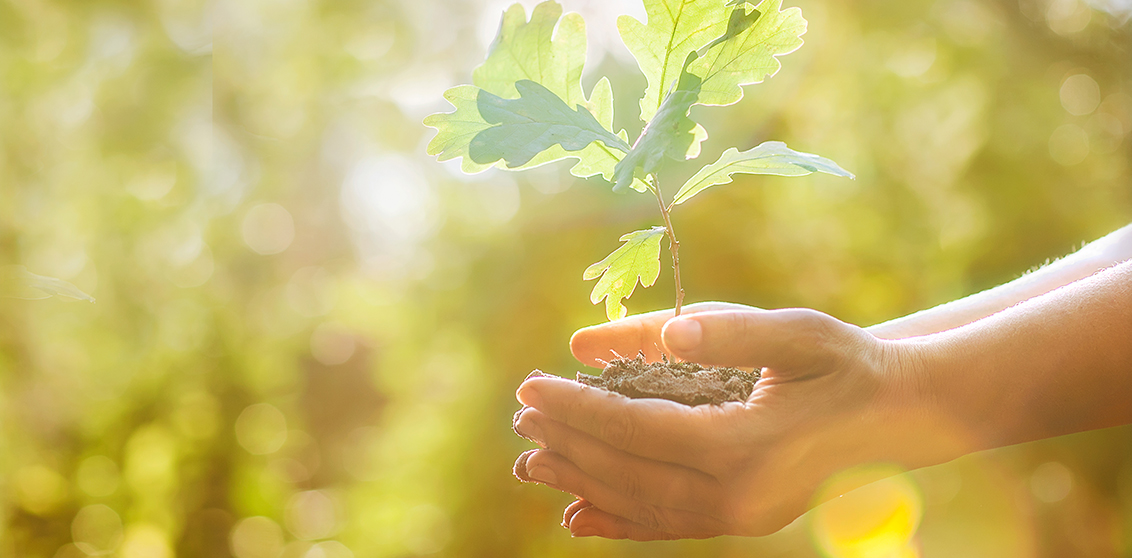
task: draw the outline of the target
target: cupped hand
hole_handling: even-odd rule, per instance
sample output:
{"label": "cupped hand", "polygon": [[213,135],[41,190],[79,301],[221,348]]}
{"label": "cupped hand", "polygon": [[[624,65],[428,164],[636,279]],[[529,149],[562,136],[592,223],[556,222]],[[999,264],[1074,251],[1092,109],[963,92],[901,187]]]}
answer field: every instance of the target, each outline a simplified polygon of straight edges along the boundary
{"label": "cupped hand", "polygon": [[647,540],[724,535],[765,535],[779,530],[817,503],[814,493],[831,474],[854,465],[882,461],[912,468],[945,461],[957,455],[954,449],[928,434],[939,422],[921,366],[917,343],[880,340],[862,329],[813,310],[797,309],[767,311],[736,305],[713,303],[692,306],[675,319],[670,311],[642,315],[580,330],[570,342],[574,355],[585,364],[598,365],[616,355],[633,356],[642,351],[652,361],[663,354],[703,364],[763,368],[763,376],[748,401],[690,407],[665,400],[629,398],[556,377],[532,376],[521,385],[516,395],[524,407],[516,417],[515,430],[542,446],[520,457],[515,470],[522,477],[575,495],[579,500],[567,508],[563,521],[573,535]]}

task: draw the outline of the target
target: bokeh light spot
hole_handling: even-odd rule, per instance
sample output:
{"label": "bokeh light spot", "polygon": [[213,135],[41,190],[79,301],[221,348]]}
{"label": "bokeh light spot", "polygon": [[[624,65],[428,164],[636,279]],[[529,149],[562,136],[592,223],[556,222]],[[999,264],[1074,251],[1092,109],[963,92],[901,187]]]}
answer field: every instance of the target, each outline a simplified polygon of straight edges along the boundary
{"label": "bokeh light spot", "polygon": [[1108,113],[1098,112],[1091,117],[1088,124],[1090,136],[1090,151],[1101,154],[1110,154],[1116,152],[1123,142],[1123,125],[1118,118]]}
{"label": "bokeh light spot", "polygon": [[1099,108],[1100,111],[1117,119],[1121,124],[1121,134],[1126,135],[1132,133],[1132,95],[1121,92],[1108,95],[1101,104]]}
{"label": "bokeh light spot", "polygon": [[126,444],[124,464],[125,478],[131,487],[138,493],[150,495],[164,492],[176,479],[176,459],[177,449],[176,440],[162,427],[155,424],[137,429]]}
{"label": "bokeh light spot", "polygon": [[144,201],[158,200],[166,196],[173,188],[177,181],[177,169],[176,160],[167,159],[159,162],[138,165],[142,168],[135,172],[134,176],[127,184],[126,189],[137,198]]}
{"label": "bokeh light spot", "polygon": [[1083,162],[1090,152],[1090,140],[1087,132],[1079,126],[1072,124],[1067,124],[1056,128],[1049,138],[1048,145],[1050,156],[1056,162],[1064,166],[1072,166]]}
{"label": "bokeh light spot", "polygon": [[885,64],[894,74],[907,78],[923,76],[935,63],[937,55],[937,46],[934,38],[929,37],[925,38],[909,38],[902,47],[891,55]]}
{"label": "bokeh light spot", "polygon": [[279,409],[267,403],[259,403],[247,407],[238,417],[235,424],[235,431],[239,444],[250,453],[256,455],[263,455],[273,453],[281,448],[287,439],[287,426],[285,417]]}
{"label": "bokeh light spot", "polygon": [[276,558],[282,551],[284,547],[283,532],[279,525],[267,517],[256,516],[241,520],[233,529],[230,536],[230,549],[237,558]]}
{"label": "bokeh light spot", "polygon": [[68,495],[68,488],[66,480],[56,472],[46,467],[38,465],[21,468],[15,475],[15,481],[18,499],[22,507],[30,513],[38,515],[46,515],[51,513],[64,502]]}
{"label": "bokeh light spot", "polygon": [[201,286],[212,277],[215,267],[213,256],[208,244],[203,244],[197,258],[188,263],[170,270],[169,277],[172,283],[181,288],[192,288]]}
{"label": "bokeh light spot", "polygon": [[119,552],[120,558],[173,558],[174,554],[168,540],[168,536],[165,531],[155,525],[145,524],[136,524],[127,528],[125,539]]}
{"label": "bokeh light spot", "polygon": [[423,257],[419,246],[434,234],[441,218],[437,193],[418,161],[398,154],[389,153],[364,157],[352,165],[342,184],[340,200],[342,215],[346,224],[354,231],[361,255],[384,275],[396,276],[411,272],[414,263]]}
{"label": "bokeh light spot", "polygon": [[71,524],[72,535],[75,545],[88,555],[98,555],[107,554],[116,549],[123,539],[123,529],[121,520],[117,512],[105,505],[95,504],[83,508],[77,513]]}
{"label": "bokeh light spot", "polygon": [[811,511],[811,528],[818,547],[830,558],[901,558],[918,556],[912,543],[923,514],[923,500],[918,488],[902,469],[887,465],[870,465],[850,469],[832,476],[818,494],[821,499],[833,498]]}
{"label": "bokeh light spot", "polygon": [[1061,103],[1064,109],[1071,114],[1080,116],[1089,114],[1096,110],[1101,101],[1101,95],[1100,88],[1097,82],[1087,74],[1081,73],[1070,76],[1063,81],[1059,93]]}
{"label": "bokeh light spot", "polygon": [[1035,469],[1030,478],[1030,489],[1035,498],[1046,503],[1055,503],[1064,500],[1072,490],[1073,484],[1073,476],[1071,471],[1064,465],[1056,461],[1052,461],[1041,464]]}
{"label": "bokeh light spot", "polygon": [[345,545],[337,541],[323,541],[313,546],[304,554],[303,558],[354,558],[354,553]]}
{"label": "bokeh light spot", "polygon": [[279,204],[271,203],[263,203],[255,206],[248,210],[243,220],[241,230],[243,239],[247,246],[258,254],[265,255],[277,254],[286,250],[294,240],[295,234],[294,222],[290,212]]}
{"label": "bokeh light spot", "polygon": [[286,507],[286,524],[289,530],[296,538],[304,540],[314,540],[326,538],[334,534],[338,526],[338,521],[335,503],[324,491],[313,490],[298,493],[291,497]]}
{"label": "bokeh light spot", "polygon": [[1051,30],[1062,36],[1078,33],[1087,27],[1092,17],[1092,12],[1088,6],[1080,0],[1053,0],[1048,6],[1046,13],[1047,22]]}
{"label": "bokeh light spot", "polygon": [[69,543],[59,548],[53,556],[53,558],[89,558],[89,555],[74,544]]}

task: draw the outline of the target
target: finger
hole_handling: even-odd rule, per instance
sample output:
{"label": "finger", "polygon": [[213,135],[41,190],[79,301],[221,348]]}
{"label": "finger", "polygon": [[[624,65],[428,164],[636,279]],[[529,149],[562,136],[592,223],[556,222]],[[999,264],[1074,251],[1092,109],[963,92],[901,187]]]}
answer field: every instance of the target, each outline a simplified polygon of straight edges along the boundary
{"label": "finger", "polygon": [[[663,348],[660,334],[662,326],[673,317],[673,310],[664,310],[629,317],[607,323],[581,329],[574,333],[570,341],[571,351],[578,360],[587,366],[604,367],[605,363],[619,356],[633,358],[640,352],[644,353],[646,360],[651,361],[660,360]],[[750,310],[751,307],[729,303],[709,302],[690,305],[683,309],[682,315],[708,311],[731,310]]]}
{"label": "finger", "polygon": [[579,510],[572,516],[572,520],[567,526],[573,537],[585,537],[596,536],[611,539],[627,539],[637,541],[670,540],[679,539],[679,536],[648,528],[591,506],[587,506]]}
{"label": "finger", "polygon": [[567,529],[569,529],[572,518],[581,510],[592,506],[593,504],[583,499],[577,499],[565,508],[563,516],[562,526]]}
{"label": "finger", "polygon": [[662,330],[662,338],[667,349],[680,358],[709,365],[768,367],[779,373],[795,370],[804,370],[819,364],[834,361],[846,352],[847,347],[864,342],[868,334],[862,330],[817,311],[806,309],[787,309],[770,311],[715,311],[677,317],[667,322]]}
{"label": "finger", "polygon": [[629,499],[659,506],[710,515],[719,515],[724,500],[722,488],[718,481],[706,473],[670,463],[646,459],[620,451],[594,438],[564,424],[550,419],[538,410],[530,408],[523,411],[516,423],[516,430],[524,436],[560,454],[588,475],[602,482]]}
{"label": "finger", "polygon": [[546,447],[544,442],[537,438],[524,433],[519,427],[519,421],[522,414],[531,408],[524,405],[524,406],[513,415],[512,426],[512,430],[516,435],[534,443],[535,443],[544,448]]}
{"label": "finger", "polygon": [[534,377],[527,380],[520,385],[517,396],[521,403],[537,409],[550,418],[583,432],[619,450],[645,458],[673,463],[700,470],[708,470],[712,450],[726,443],[727,432],[707,420],[713,412],[705,406],[692,407],[666,400],[656,399],[631,399],[619,394],[586,386],[576,382],[559,378]]}
{"label": "finger", "polygon": [[723,533],[724,524],[721,520],[702,514],[648,504],[628,498],[596,479],[586,474],[563,456],[551,450],[535,450],[526,463],[527,473],[532,480],[571,494],[590,502],[596,507],[651,529],[679,535],[692,536],[709,536]]}
{"label": "finger", "polygon": [[513,475],[519,480],[524,483],[537,482],[531,478],[528,472],[528,459],[538,450],[527,450],[519,455],[513,466]]}

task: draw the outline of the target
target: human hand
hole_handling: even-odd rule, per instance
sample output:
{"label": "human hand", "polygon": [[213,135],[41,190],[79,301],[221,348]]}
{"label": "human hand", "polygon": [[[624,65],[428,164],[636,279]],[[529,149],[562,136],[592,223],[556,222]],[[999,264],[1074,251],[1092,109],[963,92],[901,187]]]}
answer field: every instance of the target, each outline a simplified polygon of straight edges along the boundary
{"label": "human hand", "polygon": [[704,364],[766,368],[749,401],[691,407],[660,399],[632,399],[560,378],[533,376],[521,385],[516,395],[525,406],[516,417],[515,430],[543,447],[521,455],[515,473],[579,497],[566,511],[564,522],[573,535],[648,540],[723,535],[765,535],[779,530],[816,504],[814,493],[834,473],[857,464],[881,461],[913,468],[945,461],[961,453],[931,433],[940,423],[924,376],[920,373],[918,344],[881,340],[858,328],[811,309],[765,310],[714,303],[690,306],[679,318],[670,319],[671,311],[646,314],[580,330],[571,341],[572,352],[581,362],[593,365],[616,354],[631,356],[642,350],[650,361],[659,359],[661,353]]}

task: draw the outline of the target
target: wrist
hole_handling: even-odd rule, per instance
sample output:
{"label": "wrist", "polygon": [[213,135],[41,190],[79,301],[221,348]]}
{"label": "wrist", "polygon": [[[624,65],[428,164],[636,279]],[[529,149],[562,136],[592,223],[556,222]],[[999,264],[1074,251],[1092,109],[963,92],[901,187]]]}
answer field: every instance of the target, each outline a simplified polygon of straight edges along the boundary
{"label": "wrist", "polygon": [[904,433],[902,443],[913,452],[900,461],[912,468],[932,465],[946,462],[986,446],[984,434],[977,430],[983,425],[984,405],[976,398],[968,398],[970,385],[956,370],[956,355],[953,347],[934,335],[904,339],[882,341],[892,369],[891,391],[885,404],[894,410],[891,414],[895,430]]}

